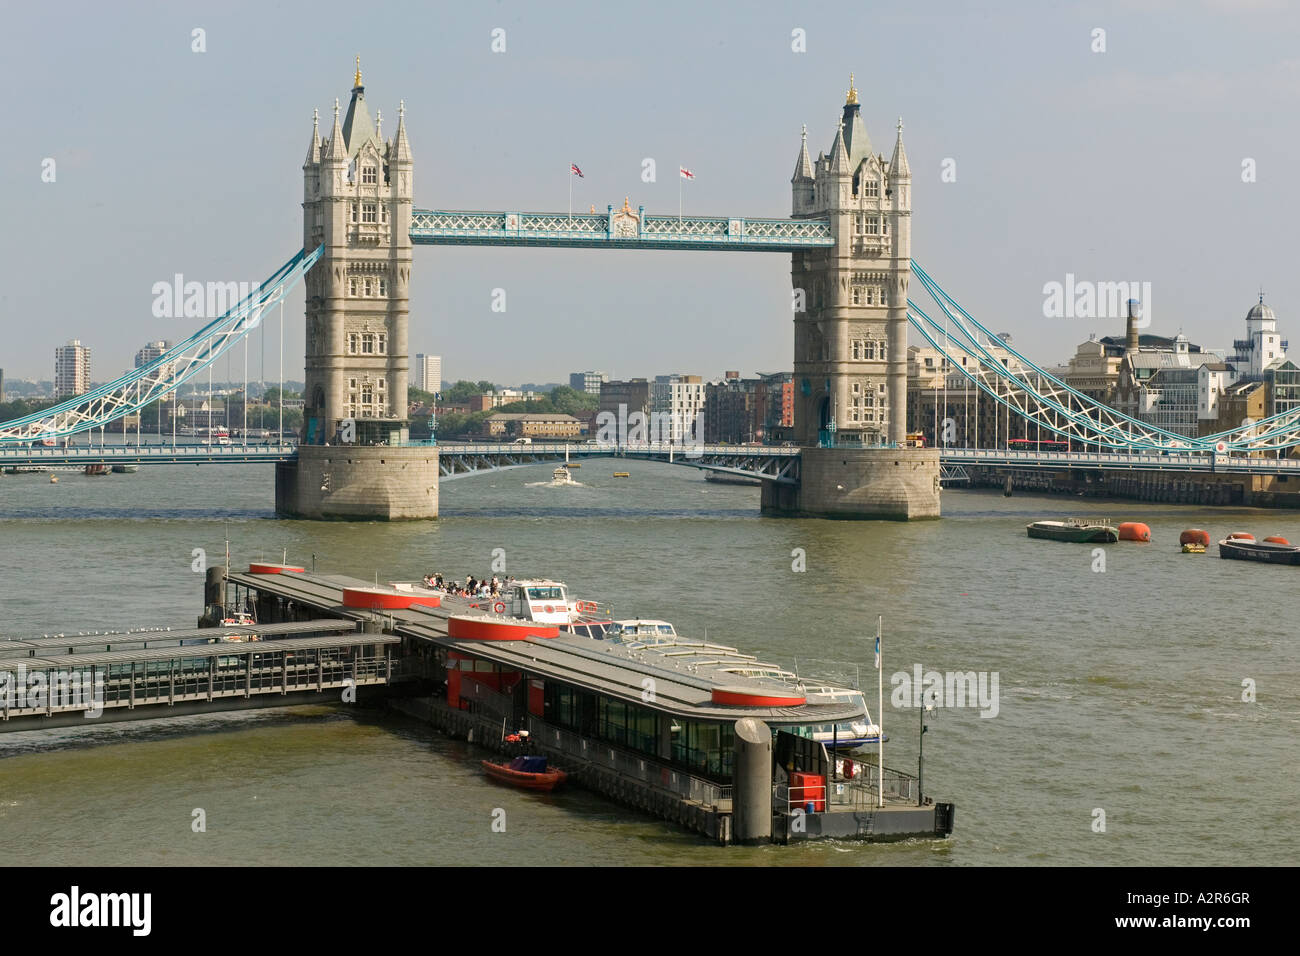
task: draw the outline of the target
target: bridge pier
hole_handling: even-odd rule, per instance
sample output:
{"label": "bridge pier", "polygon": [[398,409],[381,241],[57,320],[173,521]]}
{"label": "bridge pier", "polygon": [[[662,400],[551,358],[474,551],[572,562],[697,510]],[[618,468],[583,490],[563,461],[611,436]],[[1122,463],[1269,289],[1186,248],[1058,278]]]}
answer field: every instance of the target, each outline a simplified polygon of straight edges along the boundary
{"label": "bridge pier", "polygon": [[937,449],[901,448],[803,448],[798,487],[765,482],[762,492],[763,515],[851,519],[915,520],[940,517],[939,454]]}
{"label": "bridge pier", "polygon": [[395,520],[429,519],[438,517],[438,452],[434,446],[328,446],[302,445],[296,460],[278,463],[276,467],[276,513],[282,516],[310,519]]}

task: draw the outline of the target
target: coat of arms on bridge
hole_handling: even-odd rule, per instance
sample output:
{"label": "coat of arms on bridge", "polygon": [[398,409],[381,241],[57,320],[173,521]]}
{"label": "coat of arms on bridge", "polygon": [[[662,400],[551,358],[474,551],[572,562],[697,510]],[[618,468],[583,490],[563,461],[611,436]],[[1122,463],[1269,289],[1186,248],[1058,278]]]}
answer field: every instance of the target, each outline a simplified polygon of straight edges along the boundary
{"label": "coat of arms on bridge", "polygon": [[639,237],[640,229],[640,219],[638,215],[630,210],[629,198],[625,197],[624,205],[622,209],[612,215],[610,229],[612,239],[635,239]]}

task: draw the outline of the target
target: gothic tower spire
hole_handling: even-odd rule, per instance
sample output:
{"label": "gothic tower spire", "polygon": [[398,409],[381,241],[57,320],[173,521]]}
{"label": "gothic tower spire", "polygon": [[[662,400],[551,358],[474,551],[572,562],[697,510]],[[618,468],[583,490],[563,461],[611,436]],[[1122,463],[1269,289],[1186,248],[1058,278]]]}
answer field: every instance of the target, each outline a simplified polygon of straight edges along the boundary
{"label": "gothic tower spire", "polygon": [[306,164],[315,164],[319,163],[321,157],[318,110],[313,109],[313,128],[306,160]]}

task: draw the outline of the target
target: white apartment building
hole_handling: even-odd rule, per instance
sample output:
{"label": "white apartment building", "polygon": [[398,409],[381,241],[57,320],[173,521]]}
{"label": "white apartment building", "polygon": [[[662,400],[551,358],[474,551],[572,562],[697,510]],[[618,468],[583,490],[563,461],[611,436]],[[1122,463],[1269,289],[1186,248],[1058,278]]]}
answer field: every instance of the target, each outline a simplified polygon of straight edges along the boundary
{"label": "white apartment building", "polygon": [[651,426],[655,434],[649,436],[651,440],[668,441],[679,444],[686,442],[703,440],[702,416],[706,398],[706,388],[701,376],[672,374],[657,376],[651,386]]}
{"label": "white apartment building", "polygon": [[55,351],[55,372],[54,379],[55,397],[61,397],[84,394],[90,388],[90,349],[82,346],[79,339],[73,339],[65,346],[57,347]]}
{"label": "white apartment building", "polygon": [[420,390],[435,394],[441,390],[442,379],[441,356],[417,353],[414,370],[415,386]]}

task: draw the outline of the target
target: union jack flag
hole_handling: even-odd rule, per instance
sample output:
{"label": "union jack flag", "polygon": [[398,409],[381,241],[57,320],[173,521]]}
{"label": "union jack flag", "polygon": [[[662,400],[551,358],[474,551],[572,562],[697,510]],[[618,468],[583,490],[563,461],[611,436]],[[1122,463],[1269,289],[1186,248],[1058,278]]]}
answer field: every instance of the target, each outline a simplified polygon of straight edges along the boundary
{"label": "union jack flag", "polygon": [[571,174],[576,175],[581,178],[585,178],[584,175],[580,169],[576,164],[571,164]]}

